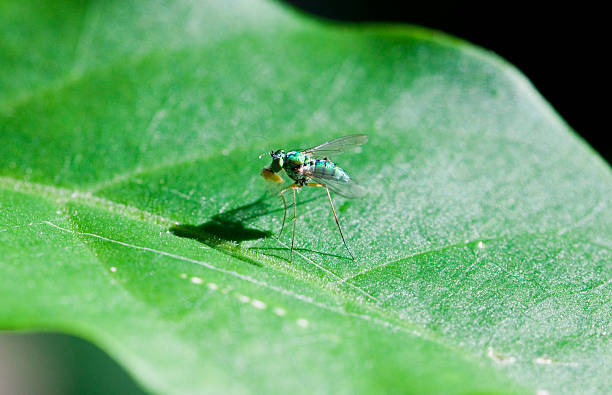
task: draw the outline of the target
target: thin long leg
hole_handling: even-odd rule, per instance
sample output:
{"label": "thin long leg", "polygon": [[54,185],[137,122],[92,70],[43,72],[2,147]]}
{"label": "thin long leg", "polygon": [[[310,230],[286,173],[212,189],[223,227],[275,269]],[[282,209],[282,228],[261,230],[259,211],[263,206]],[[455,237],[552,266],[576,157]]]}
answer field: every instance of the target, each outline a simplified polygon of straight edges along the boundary
{"label": "thin long leg", "polygon": [[297,218],[296,211],[296,194],[295,190],[302,187],[300,185],[296,184],[292,184],[280,191],[280,195],[282,199],[283,203],[284,211],[282,226],[278,236],[280,238],[285,225],[286,219],[287,209],[286,200],[284,197],[284,193],[290,189],[292,189],[293,195],[293,206],[294,210],[293,221],[293,229],[291,249],[290,251],[291,257],[291,263],[293,259],[293,253],[295,234],[295,229]]}
{"label": "thin long leg", "polygon": [[286,201],[284,197],[283,192],[281,192],[280,195],[283,203],[284,211],[282,224],[281,229],[277,237],[280,238],[284,229],[285,223],[286,222],[287,208]]}
{"label": "thin long leg", "polygon": [[294,210],[293,221],[293,229],[291,246],[290,257],[290,262],[294,261],[293,260],[294,238],[295,240],[295,231],[297,219],[296,200],[296,190],[297,189],[293,188],[293,206]]}
{"label": "thin long leg", "polygon": [[326,191],[329,199],[329,201],[334,217],[342,239],[343,243],[354,262],[355,260],[354,255],[353,255],[346,242],[336,213],[331,197],[329,190],[327,186],[325,186]]}
{"label": "thin long leg", "polygon": [[348,246],[346,242],[334,207],[328,187],[322,184],[318,183],[307,183],[306,186],[315,187],[324,187],[326,190],[333,215],[341,236],[344,245],[354,262],[355,258]]}

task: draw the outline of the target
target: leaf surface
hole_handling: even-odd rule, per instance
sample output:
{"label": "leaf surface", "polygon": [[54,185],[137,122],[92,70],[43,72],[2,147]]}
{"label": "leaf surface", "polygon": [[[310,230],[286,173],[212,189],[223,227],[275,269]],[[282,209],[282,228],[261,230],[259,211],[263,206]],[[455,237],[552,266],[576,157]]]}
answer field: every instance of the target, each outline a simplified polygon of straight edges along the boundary
{"label": "leaf surface", "polygon": [[[610,282],[612,251],[612,179],[609,167],[577,138],[517,71],[491,54],[440,34],[412,27],[335,25],[313,21],[274,3],[205,1],[147,2],[78,2],[57,0],[34,6],[10,2],[0,4],[0,46],[3,50],[0,98],[0,328],[54,330],[82,336],[109,351],[150,391],[167,393],[208,392],[446,393],[603,392],[609,387]],[[337,163],[370,191],[359,200],[334,199],[347,240],[358,260],[348,260],[323,191],[307,188],[298,194],[295,260],[289,263],[291,221],[279,240],[271,235],[279,230],[283,214],[280,199],[269,192],[259,173],[269,160],[256,158],[272,149],[307,148],[350,133],[367,133],[370,141],[358,155],[342,155]]]}

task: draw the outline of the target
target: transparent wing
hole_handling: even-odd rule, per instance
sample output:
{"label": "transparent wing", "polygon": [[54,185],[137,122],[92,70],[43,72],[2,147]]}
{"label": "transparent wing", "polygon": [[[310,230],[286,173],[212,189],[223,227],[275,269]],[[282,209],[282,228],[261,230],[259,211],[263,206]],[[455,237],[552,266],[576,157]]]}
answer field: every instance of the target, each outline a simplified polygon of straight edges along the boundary
{"label": "transparent wing", "polygon": [[354,150],[368,141],[367,135],[361,134],[354,134],[341,137],[324,143],[315,147],[310,148],[303,151],[307,154],[317,158],[330,157],[345,152],[349,152]]}
{"label": "transparent wing", "polygon": [[362,196],[366,193],[366,189],[351,179],[351,180],[347,182],[342,180],[338,180],[335,178],[324,176],[315,176],[309,175],[311,181],[322,184],[328,187],[330,191],[334,192],[342,196],[349,198],[357,198]]}

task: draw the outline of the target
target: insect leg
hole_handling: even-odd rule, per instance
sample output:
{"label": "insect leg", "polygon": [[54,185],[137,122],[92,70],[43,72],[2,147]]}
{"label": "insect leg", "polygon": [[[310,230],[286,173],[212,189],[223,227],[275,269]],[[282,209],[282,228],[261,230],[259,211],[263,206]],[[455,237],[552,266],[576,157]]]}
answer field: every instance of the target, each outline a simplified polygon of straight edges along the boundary
{"label": "insect leg", "polygon": [[281,190],[279,194],[280,194],[283,203],[284,211],[283,220],[282,224],[281,229],[278,235],[279,239],[284,229],[285,224],[286,220],[287,208],[286,201],[284,197],[284,193],[290,189],[298,188],[300,187],[296,184],[292,184],[287,187]]}
{"label": "insect leg", "polygon": [[284,229],[286,219],[287,209],[286,201],[284,196],[282,192],[281,191],[280,195],[283,203],[284,211],[282,224],[281,229],[277,237],[280,238]]}
{"label": "insect leg", "polygon": [[283,203],[284,209],[284,213],[282,227],[279,233],[279,238],[284,228],[286,217],[287,212],[287,208],[286,201],[284,197],[284,193],[290,189],[292,189],[293,195],[293,206],[294,210],[293,221],[293,229],[291,249],[291,263],[293,259],[293,252],[295,233],[295,222],[297,221],[296,216],[296,194],[295,190],[298,188],[301,188],[301,185],[296,184],[292,184],[280,191],[280,193]]}
{"label": "insect leg", "polygon": [[290,262],[294,261],[293,260],[294,238],[295,240],[295,229],[297,220],[296,209],[296,190],[297,189],[293,188],[293,206],[294,210],[293,223],[293,229],[291,246],[290,257]]}
{"label": "insect leg", "polygon": [[355,260],[354,255],[353,255],[346,242],[334,207],[328,187],[322,184],[318,183],[308,183],[305,185],[313,187],[324,187],[326,190],[333,215],[341,236],[344,245],[354,262]]}

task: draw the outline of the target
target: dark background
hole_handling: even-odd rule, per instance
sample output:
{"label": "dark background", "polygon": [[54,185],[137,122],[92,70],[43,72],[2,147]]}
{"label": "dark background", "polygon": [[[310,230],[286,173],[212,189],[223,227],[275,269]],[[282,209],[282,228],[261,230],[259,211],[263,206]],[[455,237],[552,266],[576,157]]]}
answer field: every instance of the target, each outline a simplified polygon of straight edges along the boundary
{"label": "dark background", "polygon": [[611,101],[605,96],[608,84],[609,63],[604,60],[610,50],[609,33],[603,29],[608,23],[603,7],[585,3],[554,4],[547,6],[538,1],[492,2],[471,2],[467,4],[438,2],[416,3],[385,0],[285,0],[301,10],[334,20],[361,22],[391,22],[415,24],[443,31],[495,52],[520,69],[572,128],[591,144],[608,162],[612,164],[612,144],[607,143],[610,127],[603,119],[605,113],[604,104]]}

